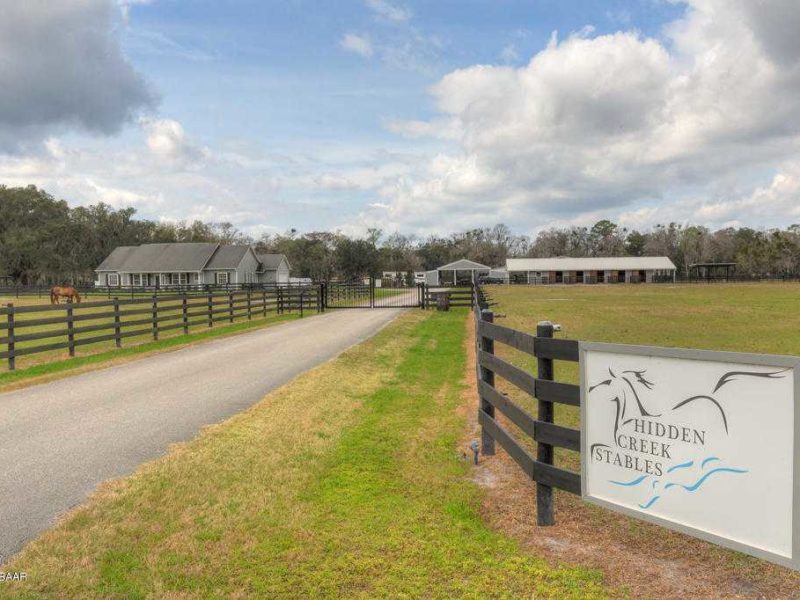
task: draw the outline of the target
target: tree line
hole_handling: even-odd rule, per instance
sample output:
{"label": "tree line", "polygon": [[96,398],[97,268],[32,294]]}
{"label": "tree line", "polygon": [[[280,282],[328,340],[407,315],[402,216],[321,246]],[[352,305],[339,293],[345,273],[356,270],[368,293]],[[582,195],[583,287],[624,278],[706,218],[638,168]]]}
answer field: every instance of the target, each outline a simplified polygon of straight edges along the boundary
{"label": "tree line", "polygon": [[337,278],[350,279],[387,271],[406,273],[432,269],[464,257],[489,266],[502,266],[507,257],[667,256],[677,265],[679,274],[686,275],[689,265],[700,262],[736,262],[739,275],[760,276],[800,273],[800,224],[782,229],[727,228],[713,231],[701,226],[672,223],[644,231],[628,230],[606,219],[591,226],[543,229],[535,238],[513,233],[504,223],[444,236],[418,237],[396,233],[385,235],[378,229],[369,230],[364,237],[350,237],[338,232],[321,231],[301,233],[293,229],[283,234],[266,234],[256,240],[227,223],[168,223],[136,218],[135,208],[115,209],[107,204],[73,207],[33,186],[18,188],[0,186],[0,278],[19,284],[52,283],[88,283],[94,280],[93,271],[116,246],[172,242],[216,242],[226,244],[253,244],[258,252],[284,253],[291,263],[293,276],[322,280]]}

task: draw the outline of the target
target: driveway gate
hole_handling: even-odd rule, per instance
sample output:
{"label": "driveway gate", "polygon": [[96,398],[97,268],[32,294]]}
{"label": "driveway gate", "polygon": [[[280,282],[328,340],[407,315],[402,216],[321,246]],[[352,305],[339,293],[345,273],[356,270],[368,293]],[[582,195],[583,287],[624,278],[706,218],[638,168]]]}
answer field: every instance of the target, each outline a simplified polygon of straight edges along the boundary
{"label": "driveway gate", "polygon": [[424,308],[425,296],[425,284],[419,284],[409,287],[377,287],[374,277],[365,282],[341,282],[331,281],[323,284],[323,291],[324,305],[326,309],[351,308]]}

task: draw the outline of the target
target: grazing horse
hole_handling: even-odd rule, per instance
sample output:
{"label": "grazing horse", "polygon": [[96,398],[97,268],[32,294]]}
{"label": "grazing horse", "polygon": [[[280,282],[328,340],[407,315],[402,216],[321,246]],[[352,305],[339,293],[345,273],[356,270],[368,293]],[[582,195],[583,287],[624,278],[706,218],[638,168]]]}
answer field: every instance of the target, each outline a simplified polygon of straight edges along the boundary
{"label": "grazing horse", "polygon": [[55,286],[51,289],[50,294],[51,304],[59,304],[59,298],[65,297],[70,301],[80,303],[81,299],[79,292],[73,287],[63,287]]}

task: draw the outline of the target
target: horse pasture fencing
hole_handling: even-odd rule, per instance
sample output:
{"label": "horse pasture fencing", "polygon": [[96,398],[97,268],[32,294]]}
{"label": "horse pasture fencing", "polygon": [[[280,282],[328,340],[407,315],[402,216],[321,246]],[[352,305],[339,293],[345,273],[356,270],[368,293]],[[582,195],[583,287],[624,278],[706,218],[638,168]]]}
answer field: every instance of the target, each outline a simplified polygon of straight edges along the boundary
{"label": "horse pasture fencing", "polygon": [[[554,488],[578,495],[590,503],[800,571],[800,357],[579,341],[553,338],[556,327],[548,321],[539,322],[533,334],[497,325],[482,288],[474,286],[476,366],[482,453],[492,456],[498,443],[536,484],[538,526],[554,525]],[[536,358],[535,375],[495,354],[497,343]],[[580,408],[580,430],[554,423],[555,404]],[[554,361],[578,363],[580,385],[555,380]],[[578,453],[580,473],[553,464],[555,447]],[[536,400],[536,414],[524,408],[525,395]],[[521,391],[512,398],[502,392],[509,384]]]}
{"label": "horse pasture fencing", "polygon": [[180,329],[187,336],[192,328],[210,328],[219,323],[233,323],[239,320],[250,320],[270,314],[298,313],[302,317],[306,311],[324,311],[320,286],[303,287],[277,287],[224,292],[210,291],[205,293],[161,295],[76,303],[16,305],[10,303],[0,308],[0,350],[0,359],[6,359],[8,370],[15,370],[17,357],[67,349],[70,358],[75,356],[76,348],[113,341],[116,348],[121,348],[124,339],[134,338],[158,340],[161,333]]}
{"label": "horse pasture fencing", "polygon": [[[578,407],[580,403],[580,388],[576,385],[554,381],[554,360],[578,361],[578,341],[554,338],[554,325],[548,322],[540,323],[534,335],[504,327],[494,323],[494,313],[488,309],[488,301],[480,285],[474,285],[474,311],[477,351],[477,380],[480,403],[478,418],[481,429],[483,455],[495,455],[495,443],[499,443],[537,485],[537,521],[539,525],[554,525],[554,487],[577,495],[581,494],[581,474],[554,466],[554,446],[578,452],[581,448],[580,431],[554,424],[554,402]],[[537,376],[533,375],[495,355],[496,341],[537,358]],[[495,387],[496,374],[538,401],[538,415],[532,415]],[[497,419],[498,412],[536,442],[536,456]]]}

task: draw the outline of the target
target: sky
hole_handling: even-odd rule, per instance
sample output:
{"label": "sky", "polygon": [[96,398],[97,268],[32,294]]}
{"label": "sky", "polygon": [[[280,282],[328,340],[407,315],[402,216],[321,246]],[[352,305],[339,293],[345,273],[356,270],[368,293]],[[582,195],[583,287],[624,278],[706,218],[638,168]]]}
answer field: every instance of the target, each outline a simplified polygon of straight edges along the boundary
{"label": "sky", "polygon": [[170,221],[231,222],[249,235],[331,229],[358,236],[371,227],[423,236],[506,222],[517,233],[532,234],[552,226],[589,225],[605,217],[635,230],[673,221],[717,228],[729,226],[784,227],[800,221],[800,6],[796,0],[351,0],[0,0],[0,185],[37,185],[74,206],[105,202],[117,208],[133,206],[141,217]]}

